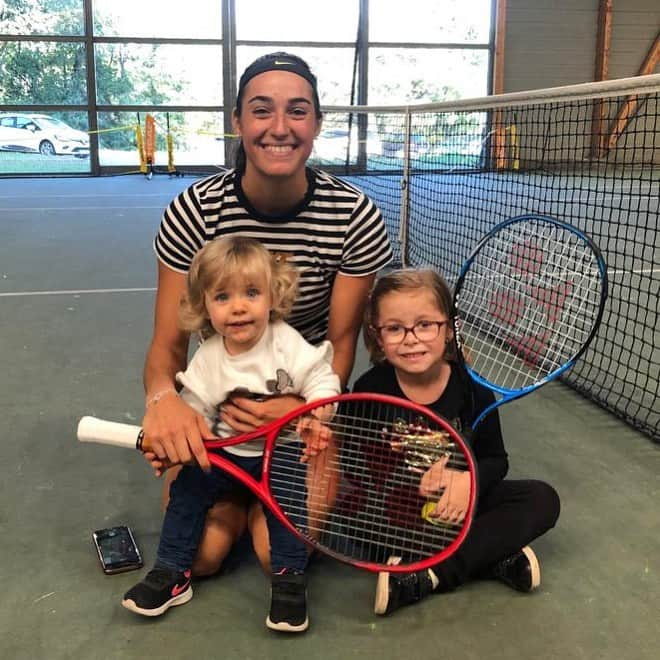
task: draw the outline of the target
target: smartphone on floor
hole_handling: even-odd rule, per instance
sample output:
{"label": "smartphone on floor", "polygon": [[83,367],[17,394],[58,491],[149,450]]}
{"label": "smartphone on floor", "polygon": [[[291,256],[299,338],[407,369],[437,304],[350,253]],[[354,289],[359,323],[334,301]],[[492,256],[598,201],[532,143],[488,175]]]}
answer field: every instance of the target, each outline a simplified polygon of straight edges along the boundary
{"label": "smartphone on floor", "polygon": [[117,526],[94,531],[92,535],[94,544],[96,548],[103,571],[107,574],[114,574],[137,569],[143,566],[142,558],[131,530],[128,526]]}

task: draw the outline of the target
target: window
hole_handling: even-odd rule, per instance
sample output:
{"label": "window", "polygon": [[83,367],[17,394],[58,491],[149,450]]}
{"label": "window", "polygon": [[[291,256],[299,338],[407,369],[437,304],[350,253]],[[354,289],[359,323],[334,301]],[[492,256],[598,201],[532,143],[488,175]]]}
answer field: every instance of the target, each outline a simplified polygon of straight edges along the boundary
{"label": "window", "polygon": [[75,105],[87,103],[87,73],[84,44],[80,43],[72,43],[12,40],[0,43],[0,104],[7,105],[20,104],[35,105]]}
{"label": "window", "polygon": [[370,51],[369,66],[369,105],[396,105],[428,103],[484,96],[488,93],[488,52],[484,50],[442,49],[414,49],[398,48],[394,49],[371,47]]}
{"label": "window", "polygon": [[80,35],[84,34],[83,0],[21,0],[21,2],[0,2],[0,34],[5,35],[25,36],[30,35],[48,35],[69,36]]}
{"label": "window", "polygon": [[284,44],[291,41],[306,42],[355,42],[357,37],[359,0],[332,0],[332,2],[301,2],[297,0],[279,0],[275,2],[263,0],[236,0],[236,31],[238,40],[255,40],[272,41],[276,39]]}
{"label": "window", "polygon": [[186,0],[184,4],[159,0],[94,0],[94,32],[96,36],[113,37],[171,38],[176,39],[222,39],[221,0]]}
{"label": "window", "polygon": [[113,43],[96,45],[96,71],[98,102],[103,105],[222,105],[222,50],[220,46],[210,45],[198,45]]}
{"label": "window", "polygon": [[[223,133],[223,113],[199,112],[153,112],[156,128],[156,141],[154,159],[154,165],[159,168],[164,168],[170,163],[166,139],[169,131],[172,141],[174,166],[178,168],[197,165],[208,165],[222,168],[225,164],[225,143],[230,142],[230,138]],[[137,167],[140,163],[135,133],[137,127],[144,131],[145,113],[127,112],[100,112],[98,116],[99,130],[99,158],[102,166],[111,167]]]}
{"label": "window", "polygon": [[388,104],[395,105],[435,102],[481,96],[488,94],[488,67],[491,0],[444,0],[440,2],[430,2],[426,0],[407,0],[406,11],[397,11],[394,5],[386,0],[369,0],[369,76],[368,103],[374,105]]}
{"label": "window", "polygon": [[[387,0],[334,0],[330,3],[303,3],[293,0],[211,0],[188,0],[184,6],[159,0],[15,0],[0,2],[0,130],[0,173],[25,172],[84,171],[98,161],[101,168],[135,166],[137,155],[136,129],[148,111],[157,118],[157,161],[164,164],[168,158],[165,140],[168,127],[177,166],[223,167],[234,147],[229,122],[236,83],[245,67],[260,55],[281,49],[304,57],[318,78],[321,105],[346,106],[364,99],[370,105],[404,105],[486,95],[488,89],[492,0],[409,0],[402,6]],[[354,168],[399,157],[401,129],[393,118],[387,126],[375,116],[350,122],[346,113],[327,113],[314,153],[314,162],[331,167],[349,162]],[[367,9],[369,30],[358,30],[361,6]],[[414,144],[415,156],[431,152],[438,145]],[[86,34],[85,26],[92,25],[92,34]]]}
{"label": "window", "polygon": [[369,0],[369,40],[373,42],[446,44],[471,43],[487,44],[489,39],[491,0],[406,0],[404,11],[399,5],[388,0]]}

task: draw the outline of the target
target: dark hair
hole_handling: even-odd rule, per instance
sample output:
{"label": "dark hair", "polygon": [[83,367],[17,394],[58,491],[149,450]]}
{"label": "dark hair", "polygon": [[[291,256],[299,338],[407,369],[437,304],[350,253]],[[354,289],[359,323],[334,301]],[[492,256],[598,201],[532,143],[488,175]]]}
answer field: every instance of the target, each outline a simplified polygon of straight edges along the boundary
{"label": "dark hair", "polygon": [[[300,57],[281,51],[259,57],[246,68],[240,78],[238,87],[235,111],[237,117],[241,117],[241,106],[245,89],[250,80],[260,74],[270,71],[286,71],[300,76],[308,82],[312,89],[313,103],[317,120],[322,118],[317,86],[317,80],[306,61]],[[235,168],[241,173],[245,171],[246,159],[245,152],[241,141],[239,139],[235,155]]]}

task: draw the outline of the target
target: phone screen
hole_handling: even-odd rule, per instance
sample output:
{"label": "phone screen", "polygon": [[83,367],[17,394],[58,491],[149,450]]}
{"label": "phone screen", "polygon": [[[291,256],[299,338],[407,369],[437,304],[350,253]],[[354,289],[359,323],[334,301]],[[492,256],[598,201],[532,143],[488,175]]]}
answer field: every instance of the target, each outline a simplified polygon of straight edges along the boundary
{"label": "phone screen", "polygon": [[93,537],[104,572],[109,573],[115,573],[140,568],[142,564],[142,559],[130,529],[124,525],[95,531]]}

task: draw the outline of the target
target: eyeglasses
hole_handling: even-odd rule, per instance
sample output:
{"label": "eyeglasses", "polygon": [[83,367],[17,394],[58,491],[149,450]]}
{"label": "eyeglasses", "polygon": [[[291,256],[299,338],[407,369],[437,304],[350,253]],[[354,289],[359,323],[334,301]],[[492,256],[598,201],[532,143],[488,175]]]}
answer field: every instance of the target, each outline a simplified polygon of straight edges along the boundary
{"label": "eyeglasses", "polygon": [[410,327],[395,323],[385,325],[374,328],[378,333],[383,343],[390,344],[397,344],[403,342],[410,331],[418,341],[432,341],[438,337],[442,327],[449,324],[450,320],[438,321],[421,320]]}

